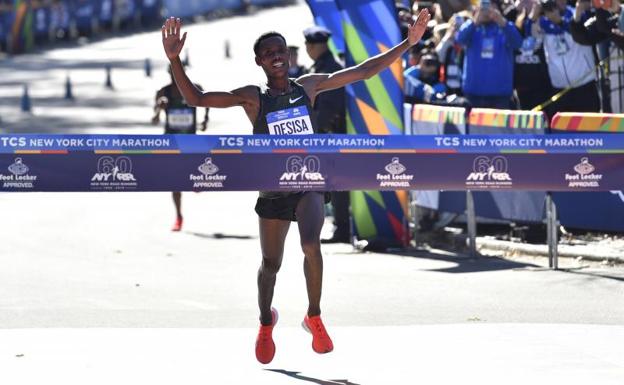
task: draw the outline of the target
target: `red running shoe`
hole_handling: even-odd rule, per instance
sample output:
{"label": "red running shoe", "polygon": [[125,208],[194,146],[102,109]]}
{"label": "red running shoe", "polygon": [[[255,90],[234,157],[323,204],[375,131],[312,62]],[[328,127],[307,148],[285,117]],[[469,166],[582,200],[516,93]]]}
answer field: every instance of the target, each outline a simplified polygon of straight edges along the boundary
{"label": "red running shoe", "polygon": [[259,329],[258,334],[256,341],[255,350],[256,357],[259,362],[263,364],[268,364],[273,360],[275,353],[276,348],[274,342],[272,338],[272,331],[278,320],[278,313],[275,308],[271,308],[272,318],[272,325],[266,326],[261,324]]}
{"label": "red running shoe", "polygon": [[177,218],[171,230],[172,231],[177,232],[181,230],[182,229],[183,219],[182,217],[177,217]]}
{"label": "red running shoe", "polygon": [[326,330],[320,317],[321,316],[316,316],[310,317],[306,315],[302,323],[303,328],[307,331],[312,334],[313,338],[312,343],[312,347],[315,352],[321,354],[328,353],[333,350],[333,343]]}

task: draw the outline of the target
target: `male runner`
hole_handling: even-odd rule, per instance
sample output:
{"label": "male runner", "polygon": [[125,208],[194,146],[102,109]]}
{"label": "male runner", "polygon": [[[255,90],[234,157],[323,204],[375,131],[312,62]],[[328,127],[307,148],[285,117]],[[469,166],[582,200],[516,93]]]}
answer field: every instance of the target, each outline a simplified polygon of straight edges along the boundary
{"label": "male runner", "polygon": [[[155,99],[154,112],[152,119],[152,124],[158,124],[160,120],[161,111],[165,111],[166,116],[165,123],[165,134],[195,134],[197,130],[196,113],[196,107],[189,106],[186,102],[175,84],[170,66],[169,73],[171,77],[171,82],[157,91]],[[176,190],[172,194],[176,215],[176,219],[171,231],[179,231],[182,229],[183,219],[181,208],[182,193]],[[205,131],[209,120],[209,109],[206,108],[203,122],[201,124],[201,131]],[[200,89],[199,85],[194,85]]]}
{"label": "male runner", "polygon": [[[221,108],[242,106],[252,124],[254,134],[276,134],[280,128],[275,112],[280,111],[280,116],[286,115],[296,107],[299,111],[300,127],[306,127],[305,135],[317,132],[310,114],[318,93],[342,87],[354,82],[370,78],[401,58],[402,54],[419,41],[425,30],[430,16],[426,9],[421,11],[416,22],[409,29],[408,38],[388,51],[366,60],[358,65],[330,74],[317,73],[305,75],[297,79],[288,79],[289,57],[287,45],[283,36],[276,32],[265,33],[256,40],[254,47],[256,65],[261,66],[267,77],[267,84],[262,88],[250,85],[227,92],[203,92],[196,88],[185,73],[179,55],[186,39],[186,32],[181,36],[181,20],[172,17],[166,20],[162,28],[162,40],[165,53],[170,61],[175,80],[181,93],[190,105]],[[333,344],[320,318],[320,303],[322,284],[323,262],[320,247],[320,234],[324,219],[324,194],[316,192],[261,192],[255,209],[259,217],[259,229],[262,257],[262,262],[258,272],[258,300],[261,324],[256,342],[255,356],[263,365],[271,362],[275,353],[275,345],[272,338],[272,330],[277,321],[277,311],[271,307],[276,277],[282,261],[285,240],[291,221],[297,221],[304,258],[304,266],[309,304],[302,324],[312,335],[312,349],[319,354],[333,351]]]}

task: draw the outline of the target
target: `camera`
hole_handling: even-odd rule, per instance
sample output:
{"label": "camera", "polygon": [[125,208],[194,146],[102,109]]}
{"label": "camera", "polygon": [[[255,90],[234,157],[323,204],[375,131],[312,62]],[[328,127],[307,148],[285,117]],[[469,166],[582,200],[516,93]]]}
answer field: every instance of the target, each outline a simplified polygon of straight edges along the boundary
{"label": "camera", "polygon": [[540,0],[541,7],[543,12],[549,12],[555,10],[557,7],[555,0]]}

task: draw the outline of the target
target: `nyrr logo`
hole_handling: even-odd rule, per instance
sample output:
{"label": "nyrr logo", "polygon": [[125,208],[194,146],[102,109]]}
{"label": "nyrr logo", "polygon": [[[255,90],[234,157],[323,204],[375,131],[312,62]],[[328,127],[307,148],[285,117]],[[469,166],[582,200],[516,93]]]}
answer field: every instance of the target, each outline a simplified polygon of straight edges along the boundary
{"label": "nyrr logo", "polygon": [[502,156],[496,156],[491,158],[486,156],[477,156],[473,162],[473,170],[466,179],[466,186],[487,187],[508,187],[512,185],[512,179],[509,173],[508,159]]}
{"label": "nyrr logo", "polygon": [[318,157],[314,156],[308,156],[302,159],[300,156],[290,156],[286,163],[286,172],[281,176],[280,181],[324,181],[323,177],[320,173],[320,161]]}
{"label": "nyrr logo", "polygon": [[320,159],[316,156],[310,156],[302,157],[294,155],[288,158],[286,162],[286,172],[283,173],[279,180],[280,187],[299,187],[303,188],[308,187],[323,187],[325,184],[325,179],[320,172],[321,168],[321,164]]}
{"label": "nyrr logo", "polygon": [[125,156],[117,157],[106,156],[98,159],[97,166],[96,165],[97,171],[91,179],[91,187],[97,189],[115,190],[132,189],[137,187],[137,182],[132,170],[132,162],[130,158]]}

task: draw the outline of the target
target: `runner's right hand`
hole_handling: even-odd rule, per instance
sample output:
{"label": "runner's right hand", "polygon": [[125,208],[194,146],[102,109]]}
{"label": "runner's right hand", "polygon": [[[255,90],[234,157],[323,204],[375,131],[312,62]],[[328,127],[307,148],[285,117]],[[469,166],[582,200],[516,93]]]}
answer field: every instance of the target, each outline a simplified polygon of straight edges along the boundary
{"label": "runner's right hand", "polygon": [[179,18],[170,17],[161,28],[163,48],[169,60],[172,60],[178,57],[185,43],[187,33],[185,32],[180,39],[181,21]]}

